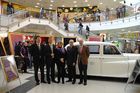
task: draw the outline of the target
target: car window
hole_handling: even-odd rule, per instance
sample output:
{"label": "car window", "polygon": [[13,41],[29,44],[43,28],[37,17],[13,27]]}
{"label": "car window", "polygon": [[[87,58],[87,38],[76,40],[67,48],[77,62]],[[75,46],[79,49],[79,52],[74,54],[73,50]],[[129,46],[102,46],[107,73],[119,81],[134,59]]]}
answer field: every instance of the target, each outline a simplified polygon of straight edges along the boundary
{"label": "car window", "polygon": [[104,48],[104,54],[113,55],[120,55],[121,54],[115,46],[107,45],[105,45]]}
{"label": "car window", "polygon": [[89,45],[89,48],[90,54],[100,54],[100,45]]}

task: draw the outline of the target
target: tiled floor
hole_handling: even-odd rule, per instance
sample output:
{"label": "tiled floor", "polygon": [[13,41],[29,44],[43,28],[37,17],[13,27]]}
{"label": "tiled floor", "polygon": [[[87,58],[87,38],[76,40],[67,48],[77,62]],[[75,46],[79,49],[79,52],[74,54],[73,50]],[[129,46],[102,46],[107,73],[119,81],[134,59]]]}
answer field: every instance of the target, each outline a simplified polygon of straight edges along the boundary
{"label": "tiled floor", "polygon": [[[61,84],[61,83],[59,84],[53,83],[49,85],[50,84],[41,84],[38,86],[36,86],[34,80],[33,73],[29,73],[27,74],[20,74],[20,76],[22,84],[21,86],[17,86],[19,85],[19,82],[17,81],[12,82],[10,85],[11,88],[13,88],[15,89],[11,90],[11,93],[140,93],[140,84],[130,85],[128,86],[126,91],[124,91],[124,90],[126,83],[126,82],[119,79],[120,80],[114,80],[110,78],[108,79],[101,78],[97,79],[98,78],[97,76],[94,80],[94,76],[92,80],[88,80],[88,85],[86,86],[82,85],[78,85],[79,80],[77,78],[77,83],[74,85],[73,85],[70,83]],[[14,88],[15,86],[16,88]]]}

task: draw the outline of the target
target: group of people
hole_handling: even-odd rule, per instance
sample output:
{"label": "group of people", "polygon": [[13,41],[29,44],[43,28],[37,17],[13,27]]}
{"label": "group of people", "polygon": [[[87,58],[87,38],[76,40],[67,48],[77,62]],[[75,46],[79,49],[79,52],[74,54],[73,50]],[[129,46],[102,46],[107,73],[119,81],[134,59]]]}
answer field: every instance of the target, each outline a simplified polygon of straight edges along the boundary
{"label": "group of people", "polygon": [[[66,83],[65,82],[65,75],[66,76],[68,76],[68,81],[66,81],[67,82],[72,82],[72,84],[75,84],[76,82],[76,65],[80,66],[79,67],[80,76],[80,80],[79,84],[82,84],[87,85],[87,75],[88,59],[89,55],[90,55],[88,47],[83,45],[84,40],[79,40],[79,46],[74,46],[74,41],[72,40],[69,41],[69,45],[67,48],[63,47],[63,43],[59,41],[57,46],[53,44],[53,40],[51,36],[48,40],[48,44],[42,44],[41,42],[41,38],[38,36],[35,37],[35,42],[30,46],[30,50],[26,42],[25,41],[24,46],[21,47],[19,54],[23,58],[25,62],[23,67],[25,72],[27,72],[27,63],[29,59],[29,51],[33,59],[34,70],[34,74],[36,83],[36,85],[39,85],[41,83],[46,83],[51,84],[51,82],[58,83],[62,80],[62,84]],[[38,74],[40,68],[41,75],[41,79],[40,81]],[[58,73],[56,76],[55,66],[56,64]],[[44,71],[46,66],[46,79],[45,76]],[[58,78],[56,82],[56,77]],[[66,71],[68,72],[66,75]],[[67,69],[65,68],[66,66],[67,68]]]}
{"label": "group of people", "polygon": [[14,8],[12,3],[8,3],[7,6],[7,15],[13,14],[14,12]]}
{"label": "group of people", "polygon": [[117,18],[120,18],[121,16],[124,17],[126,16],[126,6],[124,5],[120,7],[117,7],[116,10],[116,14]]}
{"label": "group of people", "polygon": [[[83,31],[83,26],[82,22],[80,22],[78,28],[79,28],[78,32],[81,36]],[[86,30],[85,28],[86,32],[85,35],[87,40],[88,36],[90,36],[90,29],[88,25],[86,25]]]}

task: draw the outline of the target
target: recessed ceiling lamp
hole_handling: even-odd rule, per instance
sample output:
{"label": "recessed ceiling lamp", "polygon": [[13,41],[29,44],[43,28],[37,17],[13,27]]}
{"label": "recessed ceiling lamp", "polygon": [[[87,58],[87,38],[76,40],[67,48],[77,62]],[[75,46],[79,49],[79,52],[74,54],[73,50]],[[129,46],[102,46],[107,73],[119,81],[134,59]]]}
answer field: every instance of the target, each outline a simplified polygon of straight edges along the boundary
{"label": "recessed ceiling lamp", "polygon": [[104,4],[102,2],[99,4]]}
{"label": "recessed ceiling lamp", "polygon": [[77,1],[73,1],[73,3],[77,3]]}
{"label": "recessed ceiling lamp", "polygon": [[55,1],[51,0],[52,3]]}
{"label": "recessed ceiling lamp", "polygon": [[85,2],[88,2],[88,0],[85,0]]}
{"label": "recessed ceiling lamp", "polygon": [[37,8],[38,8],[38,6],[34,6]]}
{"label": "recessed ceiling lamp", "polygon": [[40,3],[37,3],[37,5],[40,5]]}
{"label": "recessed ceiling lamp", "polygon": [[62,7],[65,7],[65,5],[62,5]]}
{"label": "recessed ceiling lamp", "polygon": [[77,7],[77,5],[73,5],[76,7]]}
{"label": "recessed ceiling lamp", "polygon": [[53,6],[51,3],[50,6]]}
{"label": "recessed ceiling lamp", "polygon": [[72,6],[70,9],[71,10],[73,10]]}
{"label": "recessed ceiling lamp", "polygon": [[116,2],[116,0],[113,1]]}
{"label": "recessed ceiling lamp", "polygon": [[52,9],[52,7],[48,8],[51,9]]}

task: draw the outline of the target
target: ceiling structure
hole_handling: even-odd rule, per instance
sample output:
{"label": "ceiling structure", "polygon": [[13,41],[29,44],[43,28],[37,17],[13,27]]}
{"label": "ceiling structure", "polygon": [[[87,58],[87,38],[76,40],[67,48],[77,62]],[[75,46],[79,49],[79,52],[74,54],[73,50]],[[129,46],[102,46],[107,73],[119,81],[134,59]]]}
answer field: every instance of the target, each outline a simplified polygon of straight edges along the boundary
{"label": "ceiling structure", "polygon": [[120,38],[121,36],[121,34],[127,33],[125,34],[130,33],[138,33],[136,32],[140,33],[140,26],[135,26],[133,27],[124,28],[118,29],[109,30],[97,31],[91,31],[92,33],[97,34],[104,33],[105,34],[109,34],[113,37]]}
{"label": "ceiling structure", "polygon": [[31,24],[29,25],[24,27],[14,32],[29,34],[31,34],[36,35],[34,34],[40,35],[38,34],[45,35],[52,35],[56,37],[62,37],[63,35],[59,33],[52,28],[48,26],[44,25],[39,25]]}
{"label": "ceiling structure", "polygon": [[38,8],[43,7],[46,9],[52,9],[54,10],[58,8],[56,7],[81,7],[94,6],[98,6],[101,10],[105,10],[105,8],[110,8],[110,10],[115,10],[116,8],[117,7],[121,5],[121,4],[120,2],[125,0],[3,0],[6,1],[11,1],[13,3],[26,6],[34,7]]}

